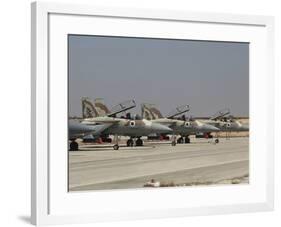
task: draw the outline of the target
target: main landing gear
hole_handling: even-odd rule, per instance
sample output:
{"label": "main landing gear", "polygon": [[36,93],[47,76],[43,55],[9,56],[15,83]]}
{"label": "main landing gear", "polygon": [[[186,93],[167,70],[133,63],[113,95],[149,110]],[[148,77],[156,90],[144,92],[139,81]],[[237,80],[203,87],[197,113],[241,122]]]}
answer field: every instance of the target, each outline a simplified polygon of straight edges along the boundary
{"label": "main landing gear", "polygon": [[184,143],[184,139],[185,138],[181,137],[177,139],[177,143],[180,144]]}
{"label": "main landing gear", "polygon": [[185,139],[185,143],[190,143],[190,139],[189,136],[186,136]]}
{"label": "main landing gear", "polygon": [[134,143],[133,139],[131,138],[127,140],[127,147],[133,147]]}
{"label": "main landing gear", "polygon": [[219,143],[219,136],[217,132],[216,135],[215,144]]}
{"label": "main landing gear", "polygon": [[142,141],[139,137],[136,141],[136,146],[143,146],[143,139]]}
{"label": "main landing gear", "polygon": [[70,144],[70,146],[69,150],[71,151],[75,151],[79,150],[79,146],[77,142],[74,140],[72,140]]}
{"label": "main landing gear", "polygon": [[135,143],[135,146],[143,146],[143,139],[142,141],[140,137],[138,137],[137,140],[136,140],[132,138],[128,139],[127,142],[127,147],[131,147],[134,146]]}
{"label": "main landing gear", "polygon": [[181,137],[177,139],[177,143],[181,144],[185,143],[187,143],[185,144],[190,143],[190,139],[189,136],[182,137],[181,135]]}

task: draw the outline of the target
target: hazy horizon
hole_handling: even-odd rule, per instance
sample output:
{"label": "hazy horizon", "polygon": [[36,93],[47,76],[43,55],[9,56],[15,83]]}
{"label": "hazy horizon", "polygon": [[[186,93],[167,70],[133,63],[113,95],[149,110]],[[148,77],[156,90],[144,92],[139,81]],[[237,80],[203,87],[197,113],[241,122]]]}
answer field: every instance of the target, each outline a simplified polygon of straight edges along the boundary
{"label": "hazy horizon", "polygon": [[232,116],[249,116],[249,43],[198,41],[139,38],[69,35],[69,116],[81,116],[81,97],[98,98],[103,98],[106,105],[110,108],[123,101],[134,98],[138,107],[130,112],[140,114],[140,103],[155,103],[164,115],[168,113],[178,105],[189,104],[191,109],[187,115],[204,117],[209,116],[221,109],[230,108]]}

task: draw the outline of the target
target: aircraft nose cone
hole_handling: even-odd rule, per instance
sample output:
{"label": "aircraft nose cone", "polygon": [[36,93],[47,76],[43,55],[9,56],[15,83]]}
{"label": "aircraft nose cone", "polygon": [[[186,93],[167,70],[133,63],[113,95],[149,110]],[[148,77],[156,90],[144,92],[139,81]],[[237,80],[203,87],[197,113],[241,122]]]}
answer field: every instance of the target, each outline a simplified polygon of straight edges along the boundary
{"label": "aircraft nose cone", "polygon": [[216,127],[208,124],[206,124],[202,126],[202,130],[206,132],[217,132],[220,130]]}
{"label": "aircraft nose cone", "polygon": [[157,133],[171,133],[172,131],[173,130],[168,127],[164,125],[156,123],[153,123],[152,126],[153,130]]}
{"label": "aircraft nose cone", "polygon": [[242,131],[249,131],[249,126],[245,125],[240,127],[242,128]]}

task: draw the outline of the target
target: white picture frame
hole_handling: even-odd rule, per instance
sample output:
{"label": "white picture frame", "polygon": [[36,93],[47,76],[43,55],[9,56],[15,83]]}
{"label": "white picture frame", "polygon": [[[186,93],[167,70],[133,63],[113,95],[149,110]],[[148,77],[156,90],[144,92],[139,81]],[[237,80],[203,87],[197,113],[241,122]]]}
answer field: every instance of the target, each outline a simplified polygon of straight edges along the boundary
{"label": "white picture frame", "polygon": [[[268,211],[273,209],[274,199],[273,185],[274,181],[274,133],[272,127],[274,123],[274,100],[273,41],[274,19],[269,16],[256,16],[209,13],[199,13],[184,11],[173,11],[99,7],[90,5],[43,3],[34,2],[32,6],[32,32],[31,36],[32,48],[32,108],[31,112],[32,124],[32,178],[31,223],[37,225],[76,223],[83,223],[101,221],[126,220],[150,218],[177,217],[191,215],[223,214],[241,212]],[[64,142],[67,134],[66,125],[67,104],[65,100],[67,95],[66,58],[66,34],[71,33],[95,34],[94,25],[104,25],[97,26],[98,34],[154,37],[185,38],[203,40],[245,41],[250,42],[250,117],[251,121],[250,136],[250,168],[251,176],[249,185],[237,186],[178,188],[143,190],[131,190],[73,193],[67,193],[66,157],[67,149]],[[148,204],[145,199],[155,201],[155,204]],[[165,204],[160,200],[166,197]],[[59,142],[54,138],[61,138]],[[56,149],[61,146],[65,149]]]}

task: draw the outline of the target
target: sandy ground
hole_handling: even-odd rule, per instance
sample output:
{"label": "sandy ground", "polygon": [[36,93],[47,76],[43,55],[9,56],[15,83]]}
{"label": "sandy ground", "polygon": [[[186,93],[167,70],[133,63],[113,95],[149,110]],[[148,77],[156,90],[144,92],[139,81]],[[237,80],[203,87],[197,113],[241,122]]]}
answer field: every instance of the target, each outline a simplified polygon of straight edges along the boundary
{"label": "sandy ground", "polygon": [[[221,132],[217,133],[218,137],[223,138],[239,137],[249,137],[249,132],[247,131],[243,132]],[[215,134],[214,135],[215,137]]]}
{"label": "sandy ground", "polygon": [[113,150],[111,145],[82,145],[80,151],[75,151],[69,152],[69,191],[113,189],[142,188],[145,183],[153,179],[161,184],[161,186],[188,186],[218,184],[240,184],[249,182],[249,138],[245,137],[238,137],[240,138],[220,139],[220,144],[214,144],[212,141],[204,139],[192,139],[191,144],[178,144],[174,148],[168,142],[152,142],[146,143],[144,147],[137,147],[129,148],[124,146],[117,150]]}

